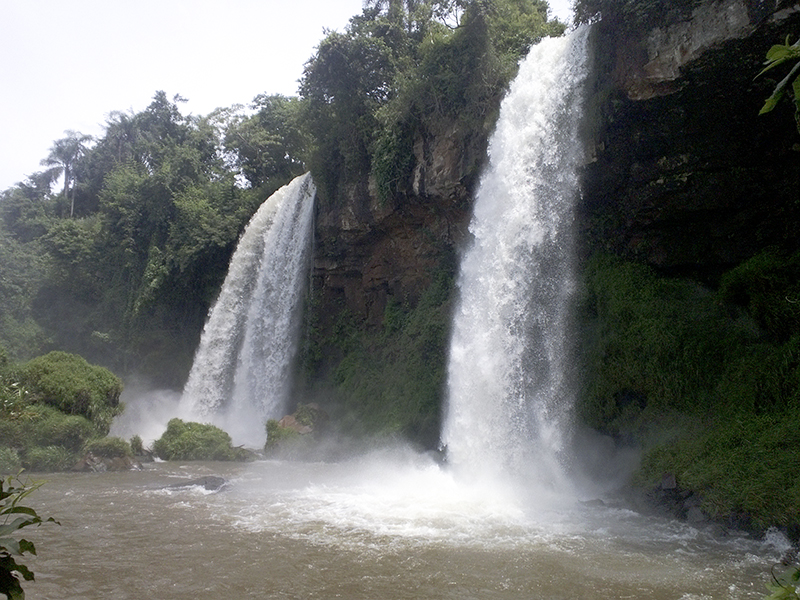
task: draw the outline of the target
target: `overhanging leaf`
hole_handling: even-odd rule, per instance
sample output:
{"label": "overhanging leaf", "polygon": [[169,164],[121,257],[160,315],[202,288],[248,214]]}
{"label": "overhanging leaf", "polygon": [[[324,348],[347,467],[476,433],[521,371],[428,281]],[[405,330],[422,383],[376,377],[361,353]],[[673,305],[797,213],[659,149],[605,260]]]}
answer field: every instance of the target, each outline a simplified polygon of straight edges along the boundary
{"label": "overhanging leaf", "polygon": [[763,106],[759,112],[759,116],[765,114],[773,110],[781,99],[783,95],[783,90],[776,90],[765,102]]}
{"label": "overhanging leaf", "polygon": [[10,554],[18,555],[22,555],[22,550],[21,552],[19,541],[13,538],[2,538],[0,541],[0,547],[4,551]]}

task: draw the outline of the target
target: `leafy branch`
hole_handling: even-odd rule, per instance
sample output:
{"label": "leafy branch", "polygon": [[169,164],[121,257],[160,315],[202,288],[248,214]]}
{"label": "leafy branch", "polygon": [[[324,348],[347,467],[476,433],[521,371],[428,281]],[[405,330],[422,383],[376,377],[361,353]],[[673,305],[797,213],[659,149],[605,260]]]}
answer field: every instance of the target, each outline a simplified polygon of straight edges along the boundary
{"label": "leafy branch", "polygon": [[26,581],[34,581],[34,574],[26,565],[17,562],[17,557],[23,556],[26,552],[36,556],[36,551],[33,543],[25,539],[16,539],[12,534],[30,525],[38,526],[45,522],[58,522],[51,517],[44,521],[33,509],[20,503],[41,486],[42,482],[30,484],[22,482],[18,477],[10,476],[0,480],[0,593],[5,594],[8,600],[25,600],[19,577],[20,576]]}
{"label": "leafy branch", "polygon": [[765,102],[759,113],[764,114],[772,111],[785,94],[787,88],[791,87],[795,105],[795,116],[799,133],[800,131],[800,39],[793,44],[789,44],[789,36],[787,36],[785,44],[772,46],[767,53],[764,69],[759,73],[757,77],[778,66],[789,61],[797,61],[786,77],[777,84],[772,94]]}

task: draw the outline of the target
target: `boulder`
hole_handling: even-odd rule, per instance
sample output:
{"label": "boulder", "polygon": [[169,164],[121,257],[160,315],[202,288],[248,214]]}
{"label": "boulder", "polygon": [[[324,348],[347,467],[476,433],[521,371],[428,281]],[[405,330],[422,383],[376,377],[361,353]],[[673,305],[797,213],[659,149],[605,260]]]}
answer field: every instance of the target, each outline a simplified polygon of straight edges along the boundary
{"label": "boulder", "polygon": [[223,477],[211,475],[173,484],[166,486],[169,489],[178,489],[196,486],[201,487],[208,491],[219,491],[228,483]]}
{"label": "boulder", "polygon": [[293,415],[286,415],[279,421],[279,425],[284,428],[294,431],[300,434],[307,434],[312,432],[314,428],[310,425],[304,425],[298,422],[296,417]]}

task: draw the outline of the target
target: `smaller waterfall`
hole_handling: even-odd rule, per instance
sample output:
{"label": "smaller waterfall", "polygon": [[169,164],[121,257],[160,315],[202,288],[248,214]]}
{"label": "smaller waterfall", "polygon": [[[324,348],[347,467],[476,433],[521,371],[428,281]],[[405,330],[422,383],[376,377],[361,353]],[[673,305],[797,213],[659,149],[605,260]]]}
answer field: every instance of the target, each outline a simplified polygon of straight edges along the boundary
{"label": "smaller waterfall", "polygon": [[582,89],[587,73],[587,28],[583,27],[563,37],[546,39],[532,48],[503,103],[496,130],[490,141],[490,164],[480,183],[470,229],[475,241],[462,259],[458,281],[459,301],[454,318],[448,369],[448,406],[442,438],[452,464],[475,475],[492,475],[504,471],[527,474],[529,480],[559,489],[563,478],[560,460],[572,404],[567,345],[567,313],[574,284],[572,275],[573,209],[579,194],[577,169],[585,155],[577,133],[582,115]]}
{"label": "smaller waterfall", "polygon": [[299,305],[304,288],[309,255],[315,188],[310,176],[306,174],[297,178],[274,193],[255,213],[240,239],[218,298],[211,310],[181,400],[181,413],[195,420],[214,423],[229,432],[236,443],[263,444],[266,419],[281,415],[289,393],[290,369],[296,350]]}

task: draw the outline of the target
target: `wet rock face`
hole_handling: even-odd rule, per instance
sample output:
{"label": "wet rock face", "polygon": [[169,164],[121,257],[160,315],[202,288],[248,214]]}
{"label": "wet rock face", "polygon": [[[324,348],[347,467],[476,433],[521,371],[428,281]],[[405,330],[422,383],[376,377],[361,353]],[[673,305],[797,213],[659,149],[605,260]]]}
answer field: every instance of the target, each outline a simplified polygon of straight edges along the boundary
{"label": "wet rock face", "polygon": [[629,32],[625,49],[617,54],[615,72],[619,84],[630,100],[644,100],[676,91],[688,83],[682,77],[682,69],[700,57],[703,53],[731,40],[742,39],[751,35],[764,15],[754,9],[752,0],[721,0],[702,4],[685,17],[645,32]]}
{"label": "wet rock face", "polygon": [[768,77],[756,78],[769,46],[783,42],[787,34],[800,35],[800,10],[796,8],[765,13],[753,10],[744,0],[705,3],[695,10],[691,19],[639,34],[602,22],[595,28],[596,76],[590,93],[588,117],[593,140],[593,160],[584,171],[584,199],[581,215],[588,250],[602,249],[647,262],[660,269],[712,280],[720,273],[770,245],[798,246],[800,208],[800,137],[793,126],[792,107],[787,103],[766,116],[757,115],[776,82]]}
{"label": "wet rock face", "polygon": [[451,124],[438,131],[418,135],[413,147],[415,164],[409,179],[400,186],[406,192],[387,199],[379,198],[373,184],[366,179],[349,186],[342,198],[320,201],[316,214],[313,284],[323,306],[333,309],[323,311],[323,319],[344,308],[373,327],[380,325],[389,296],[413,306],[430,283],[437,270],[452,260],[456,247],[465,238],[472,189],[476,183],[479,170],[486,156],[486,139]]}

